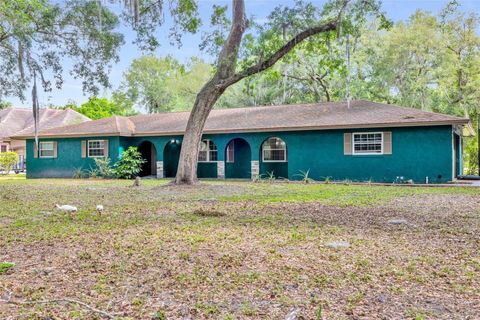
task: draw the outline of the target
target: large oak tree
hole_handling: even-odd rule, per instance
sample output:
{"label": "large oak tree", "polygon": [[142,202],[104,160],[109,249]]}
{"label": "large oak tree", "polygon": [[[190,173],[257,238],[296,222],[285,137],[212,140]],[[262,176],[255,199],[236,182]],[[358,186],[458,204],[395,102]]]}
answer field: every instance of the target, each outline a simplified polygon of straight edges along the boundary
{"label": "large oak tree", "polygon": [[0,1],[0,100],[6,96],[16,96],[25,100],[27,90],[32,86],[33,113],[35,120],[35,132],[37,144],[38,122],[38,107],[39,109],[37,78],[40,83],[40,87],[45,91],[50,91],[53,85],[60,90],[64,82],[65,62],[69,64],[68,71],[75,78],[82,79],[83,91],[97,95],[100,86],[105,87],[109,85],[108,76],[111,62],[118,61],[118,50],[123,41],[123,35],[113,30],[118,26],[120,19],[98,1],[69,0],[61,4],[46,0],[16,0],[14,1]]}
{"label": "large oak tree", "polygon": [[[380,15],[378,5],[375,0],[364,0],[354,1],[344,0],[328,1],[322,9],[298,0],[293,8],[276,7],[264,25],[256,25],[248,19],[244,0],[231,0],[231,19],[227,13],[227,6],[214,5],[211,23],[213,29],[204,35],[203,47],[216,56],[215,72],[209,81],[198,92],[189,118],[183,139],[176,179],[176,184],[194,184],[197,179],[197,158],[204,127],[209,114],[217,101],[228,88],[239,81],[268,69],[291,52],[299,44],[320,34],[340,33],[342,28],[348,32],[352,27],[355,20],[364,19],[367,14],[372,13]],[[133,14],[131,19],[139,33],[138,42],[147,47],[156,47],[158,43],[154,32],[163,21],[162,15],[164,6],[163,1],[131,0],[129,4]],[[176,3],[169,11],[174,19],[174,27],[171,34],[173,41],[181,42],[181,32],[196,32],[201,23],[196,2],[189,0],[183,0]],[[323,41],[321,37],[315,41]],[[249,27],[253,31],[248,33]]]}

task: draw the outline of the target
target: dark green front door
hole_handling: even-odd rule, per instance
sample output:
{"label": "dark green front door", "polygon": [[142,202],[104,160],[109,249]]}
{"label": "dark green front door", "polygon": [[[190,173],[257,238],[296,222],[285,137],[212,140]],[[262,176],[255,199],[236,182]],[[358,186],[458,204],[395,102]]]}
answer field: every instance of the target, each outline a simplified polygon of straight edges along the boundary
{"label": "dark green front door", "polygon": [[[251,149],[247,141],[243,139],[238,138],[230,141],[225,151],[225,178],[250,179],[251,177]],[[230,152],[230,156],[228,155],[228,151],[229,147],[234,149]]]}

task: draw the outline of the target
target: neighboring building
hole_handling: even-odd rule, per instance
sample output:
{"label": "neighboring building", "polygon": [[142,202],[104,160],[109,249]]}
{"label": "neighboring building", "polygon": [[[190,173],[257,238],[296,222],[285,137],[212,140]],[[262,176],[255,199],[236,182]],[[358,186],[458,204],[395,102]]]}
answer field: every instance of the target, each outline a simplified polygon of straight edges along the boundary
{"label": "neighboring building", "polygon": [[[300,170],[309,171],[310,177],[317,180],[329,179],[338,180],[392,182],[401,177],[420,183],[427,181],[434,183],[454,180],[462,171],[462,127],[468,123],[467,119],[367,101],[352,101],[349,108],[346,103],[325,103],[212,110],[206,124],[199,156],[198,176],[212,178],[249,178],[272,172],[275,176],[298,180]],[[178,112],[124,117],[117,116],[54,129],[42,130],[38,153],[35,149],[31,135],[19,135],[18,138],[27,139],[27,153],[29,157],[27,177],[71,177],[78,168],[88,169],[94,165],[93,158],[107,156],[114,161],[119,159],[123,151],[130,146],[137,146],[147,161],[140,175],[155,175],[160,178],[175,177],[184,130],[189,116],[189,112]]]}
{"label": "neighboring building", "polygon": [[[12,139],[12,135],[27,134],[33,134],[34,126],[33,113],[31,109],[23,108],[11,108],[0,110],[0,152],[13,151],[18,154],[21,162],[25,159],[26,152],[25,154],[26,143],[25,139]],[[70,109],[63,110],[51,109],[40,109],[39,118],[39,126],[41,130],[46,130],[46,129],[89,121],[90,119],[77,112]]]}

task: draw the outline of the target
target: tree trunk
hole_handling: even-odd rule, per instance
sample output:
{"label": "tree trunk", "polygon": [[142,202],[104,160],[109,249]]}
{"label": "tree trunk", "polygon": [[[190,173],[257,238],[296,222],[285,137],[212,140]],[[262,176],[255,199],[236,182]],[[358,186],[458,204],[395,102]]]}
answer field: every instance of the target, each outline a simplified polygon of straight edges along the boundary
{"label": "tree trunk", "polygon": [[214,77],[203,87],[197,96],[191,113],[187,125],[184,137],[182,143],[178,169],[176,177],[176,184],[195,184],[197,181],[197,170],[198,154],[204,126],[208,116],[215,103],[225,90],[226,89],[218,84],[218,78]]}
{"label": "tree trunk", "polygon": [[245,14],[245,7],[244,0],[232,0],[232,26],[229,34],[218,57],[217,66],[217,70],[212,79],[203,86],[197,96],[188,121],[182,144],[178,168],[176,178],[176,184],[194,184],[197,180],[197,167],[198,153],[205,123],[210,112],[218,98],[220,97],[228,86],[238,81],[227,83],[226,80],[231,78],[235,73],[236,64],[241,41],[248,24]]}
{"label": "tree trunk", "polygon": [[[239,50],[241,41],[248,24],[245,14],[245,7],[244,0],[232,0],[233,17],[231,30],[226,40],[220,53],[217,63],[217,70],[212,79],[203,86],[197,96],[187,124],[182,144],[176,178],[176,184],[193,184],[197,182],[197,168],[198,154],[203,131],[207,118],[215,103],[218,99],[228,87],[247,77],[265,70],[271,67],[280,59],[297,45],[307,38],[313,35],[324,32],[328,32],[336,29],[338,20],[341,16],[340,12],[337,20],[329,22],[315,27],[309,28],[304,31],[299,33],[275,52],[266,60],[261,59],[258,63],[239,72],[236,71]],[[345,7],[348,1],[345,1],[342,11]]]}

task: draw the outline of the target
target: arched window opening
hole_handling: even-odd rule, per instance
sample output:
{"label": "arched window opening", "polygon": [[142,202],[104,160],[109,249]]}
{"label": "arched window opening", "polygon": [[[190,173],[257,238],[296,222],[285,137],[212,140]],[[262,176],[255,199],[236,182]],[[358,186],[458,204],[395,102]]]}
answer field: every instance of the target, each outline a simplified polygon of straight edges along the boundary
{"label": "arched window opening", "polygon": [[217,147],[212,140],[206,139],[201,141],[200,148],[198,156],[198,161],[201,162],[213,162],[217,161],[218,151],[217,152]]}
{"label": "arched window opening", "polygon": [[286,143],[281,139],[277,137],[271,137],[265,141],[262,145],[262,162],[287,162],[287,152]]}

